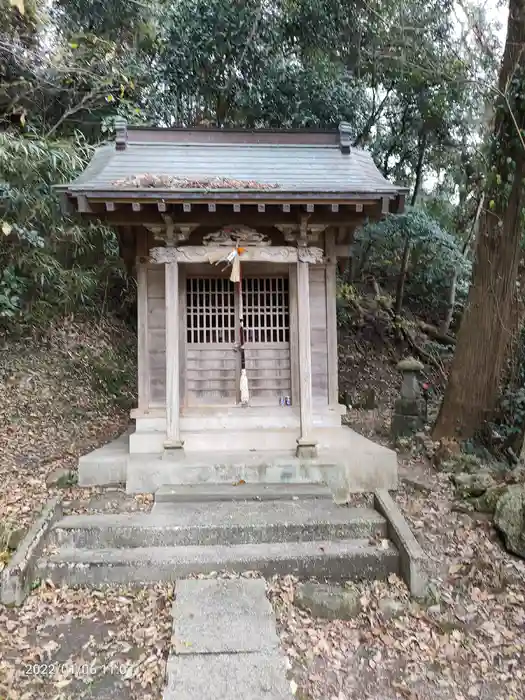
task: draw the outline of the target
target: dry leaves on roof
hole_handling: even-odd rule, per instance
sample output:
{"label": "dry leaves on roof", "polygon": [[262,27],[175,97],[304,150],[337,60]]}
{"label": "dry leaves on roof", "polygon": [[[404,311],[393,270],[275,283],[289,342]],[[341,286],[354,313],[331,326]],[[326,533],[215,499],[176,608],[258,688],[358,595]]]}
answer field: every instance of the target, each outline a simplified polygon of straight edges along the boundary
{"label": "dry leaves on roof", "polygon": [[127,188],[178,189],[202,189],[206,190],[227,189],[259,190],[280,189],[278,184],[263,183],[252,180],[242,180],[224,177],[206,177],[196,178],[181,176],[161,175],[147,174],[135,175],[113,181],[112,185],[118,187]]}

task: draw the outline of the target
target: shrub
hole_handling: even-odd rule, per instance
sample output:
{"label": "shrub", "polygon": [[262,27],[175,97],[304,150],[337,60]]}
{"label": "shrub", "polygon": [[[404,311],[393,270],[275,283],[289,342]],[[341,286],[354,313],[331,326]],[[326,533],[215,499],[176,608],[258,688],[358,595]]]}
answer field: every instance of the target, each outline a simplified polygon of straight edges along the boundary
{"label": "shrub", "polygon": [[403,214],[387,216],[384,220],[366,225],[357,232],[351,254],[358,260],[354,267],[362,275],[371,274],[382,284],[391,289],[394,287],[400,270],[403,251],[407,238],[410,244],[410,256],[405,285],[405,301],[418,311],[426,312],[438,319],[446,309],[448,292],[453,272],[457,271],[456,305],[461,306],[466,298],[470,278],[471,266],[462,253],[456,238],[425,212],[417,209],[412,209]]}
{"label": "shrub", "polygon": [[72,179],[84,167],[93,150],[79,137],[69,142],[49,141],[26,135],[6,133],[0,133],[0,322],[7,331],[29,321],[34,323],[44,321],[57,312],[61,314],[111,303],[115,298],[119,299],[126,286],[126,276],[119,255],[118,242],[114,231],[99,223],[84,222],[75,217],[66,215],[61,209],[59,196],[52,186]]}

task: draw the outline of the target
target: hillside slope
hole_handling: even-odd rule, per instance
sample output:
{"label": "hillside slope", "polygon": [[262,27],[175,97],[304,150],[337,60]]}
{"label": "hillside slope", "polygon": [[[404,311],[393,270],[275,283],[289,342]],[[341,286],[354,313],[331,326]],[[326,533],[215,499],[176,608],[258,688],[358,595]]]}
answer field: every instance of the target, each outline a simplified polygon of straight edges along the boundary
{"label": "hillside slope", "polygon": [[0,349],[0,509],[4,523],[10,528],[22,526],[35,517],[49,495],[45,477],[56,467],[75,467],[78,456],[112,439],[125,430],[129,422],[129,411],[135,397],[135,336],[123,323],[112,319],[99,322],[65,320],[53,324],[45,333],[29,338],[7,341]]}

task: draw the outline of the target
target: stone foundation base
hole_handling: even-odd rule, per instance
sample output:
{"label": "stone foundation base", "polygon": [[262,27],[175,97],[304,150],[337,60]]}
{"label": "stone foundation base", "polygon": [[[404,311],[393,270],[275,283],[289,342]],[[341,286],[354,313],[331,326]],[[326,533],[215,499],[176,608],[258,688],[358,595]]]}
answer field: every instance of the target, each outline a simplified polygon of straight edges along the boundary
{"label": "stone foundation base", "polygon": [[309,440],[297,439],[296,457],[303,459],[316,459],[318,456],[318,448],[317,441]]}
{"label": "stone foundation base", "polygon": [[[162,450],[147,454],[129,454],[127,435],[79,459],[79,485],[84,486],[100,485],[105,486],[125,482],[128,493],[153,493],[162,485],[209,483],[234,483],[241,480],[250,483],[327,483],[338,501],[343,502],[351,492],[371,492],[378,488],[390,490],[397,488],[397,457],[394,451],[377,444],[346,427],[316,431],[315,457],[297,455],[297,438],[293,438],[296,448],[287,450],[241,450],[217,451],[213,449],[213,441],[208,443],[207,449],[200,451],[181,449]],[[313,448],[310,444],[302,446],[308,451]]]}

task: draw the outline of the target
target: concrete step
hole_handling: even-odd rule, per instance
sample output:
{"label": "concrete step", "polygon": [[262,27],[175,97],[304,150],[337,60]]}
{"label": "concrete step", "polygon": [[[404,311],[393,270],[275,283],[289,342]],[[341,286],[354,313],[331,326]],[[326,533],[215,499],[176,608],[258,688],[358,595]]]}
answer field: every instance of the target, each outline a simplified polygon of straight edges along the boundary
{"label": "concrete step", "polygon": [[168,485],[161,486],[155,493],[155,503],[215,502],[220,501],[261,501],[300,500],[321,498],[332,499],[332,492],[328,487],[321,484],[299,483],[268,484],[258,483],[244,483],[237,484],[226,483],[222,484]]}
{"label": "concrete step", "polygon": [[392,573],[399,573],[399,554],[390,542],[386,546],[371,544],[368,539],[344,539],[332,541],[287,542],[208,547],[204,546],[150,547],[119,549],[114,548],[93,550],[70,547],[63,547],[57,552],[39,560],[36,575],[42,578],[49,579],[59,585],[87,585],[96,586],[113,583],[138,584],[173,581],[195,574],[206,574],[219,571],[228,571],[240,573],[247,571],[258,571],[264,576],[293,574],[301,578],[314,577],[324,580],[342,580],[385,579]]}
{"label": "concrete step", "polygon": [[[180,415],[180,430],[187,431],[228,430],[263,429],[300,428],[300,412],[299,407],[289,406],[279,406],[277,401],[271,405],[261,406],[223,406],[183,408]],[[164,408],[151,409],[146,413],[136,410],[132,410],[132,417],[136,419],[136,430],[141,433],[166,431],[166,417]],[[341,417],[346,411],[346,407],[317,407],[313,414],[312,419],[314,427],[337,427],[341,425]]]}
{"label": "concrete step", "polygon": [[163,453],[141,454],[131,454],[128,459],[127,468],[126,487],[127,493],[153,493],[162,485],[230,484],[242,481],[255,484],[288,484],[292,483],[327,484],[334,490],[345,486],[345,469],[337,460],[337,455],[328,455],[315,460],[300,460],[295,455],[295,450],[281,451],[250,451],[188,452],[184,450],[171,450]]}
{"label": "concrete step", "polygon": [[328,499],[235,502],[225,501],[211,503],[156,503],[151,513],[76,515],[66,516],[54,525],[50,534],[50,541],[59,546],[90,548],[122,548],[235,545],[287,542],[296,542],[361,538],[386,537],[386,521],[379,513],[370,509],[338,506]]}

